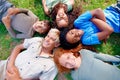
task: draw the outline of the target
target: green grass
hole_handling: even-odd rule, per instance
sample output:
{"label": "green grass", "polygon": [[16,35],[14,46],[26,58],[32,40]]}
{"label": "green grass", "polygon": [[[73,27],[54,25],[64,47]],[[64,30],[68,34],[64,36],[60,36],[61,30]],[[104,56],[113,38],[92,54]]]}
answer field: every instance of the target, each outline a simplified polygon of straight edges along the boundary
{"label": "green grass", "polygon": [[[8,33],[3,24],[0,24],[0,59],[6,59],[10,54],[15,45],[21,43],[22,40],[16,39],[11,38]],[[11,2],[17,7],[20,8],[26,8],[32,11],[38,16],[40,20],[49,19],[44,13],[41,2],[41,0],[8,0]],[[107,43],[105,44],[103,43],[99,45],[96,45],[95,48],[100,52],[101,52],[113,55],[120,55],[120,34],[117,34],[113,33],[107,41]],[[87,10],[91,10],[96,8],[100,8],[99,7],[103,9],[108,6],[114,3],[116,3],[116,0],[75,0],[76,4],[75,2],[76,5],[80,4],[84,5],[83,6],[84,11],[83,12]],[[69,79],[67,80],[71,80],[71,79],[69,74],[64,75]],[[57,80],[57,79],[58,78],[54,79]],[[41,36],[43,35],[38,35]]]}

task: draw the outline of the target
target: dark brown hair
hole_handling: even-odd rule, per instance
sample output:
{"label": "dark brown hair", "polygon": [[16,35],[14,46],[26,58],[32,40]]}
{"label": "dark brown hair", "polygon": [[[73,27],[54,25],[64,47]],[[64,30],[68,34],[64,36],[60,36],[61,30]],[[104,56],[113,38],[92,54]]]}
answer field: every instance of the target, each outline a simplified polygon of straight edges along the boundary
{"label": "dark brown hair", "polygon": [[66,14],[67,12],[67,5],[63,3],[59,3],[55,5],[50,14],[50,17],[55,21],[57,13],[60,8],[63,8]]}

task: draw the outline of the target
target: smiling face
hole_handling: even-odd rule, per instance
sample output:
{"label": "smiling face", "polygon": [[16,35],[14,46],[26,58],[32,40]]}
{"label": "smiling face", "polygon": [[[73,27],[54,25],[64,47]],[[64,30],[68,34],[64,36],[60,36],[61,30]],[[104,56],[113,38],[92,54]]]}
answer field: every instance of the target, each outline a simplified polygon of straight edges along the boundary
{"label": "smiling face", "polygon": [[68,18],[66,13],[65,13],[63,8],[62,8],[58,10],[56,17],[56,21],[58,28],[67,27],[68,25]]}
{"label": "smiling face", "polygon": [[70,43],[75,43],[79,41],[80,41],[81,37],[82,36],[84,32],[82,30],[76,29],[71,29],[71,30],[67,32],[66,36],[66,40]]}
{"label": "smiling face", "polygon": [[45,38],[43,42],[43,47],[48,49],[51,50],[55,47],[57,47],[59,43],[59,34],[60,34],[59,30],[56,29],[52,30],[54,29],[50,30],[46,37]]}
{"label": "smiling face", "polygon": [[46,33],[49,29],[50,28],[49,23],[46,19],[45,21],[37,21],[37,22],[33,24],[33,29],[37,32],[41,34]]}
{"label": "smiling face", "polygon": [[71,69],[76,68],[78,63],[77,64],[77,59],[73,54],[72,52],[70,52],[62,54],[60,58],[59,59],[59,63],[63,66],[69,69]]}

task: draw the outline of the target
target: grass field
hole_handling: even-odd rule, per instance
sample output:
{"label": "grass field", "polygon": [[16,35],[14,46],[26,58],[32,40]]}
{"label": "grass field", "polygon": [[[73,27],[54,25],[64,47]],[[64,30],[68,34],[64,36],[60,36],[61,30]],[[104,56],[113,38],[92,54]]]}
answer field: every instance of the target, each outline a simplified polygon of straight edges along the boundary
{"label": "grass field", "polygon": [[[22,40],[18,39],[14,39],[10,37],[8,33],[3,24],[0,24],[0,59],[6,59],[9,55],[14,47],[16,45],[22,42]],[[44,13],[41,2],[41,0],[8,0],[11,2],[17,7],[20,8],[25,8],[29,9],[38,16],[40,20],[48,19],[50,20]],[[120,34],[113,33],[107,41],[107,43],[106,44],[102,43],[101,45],[95,45],[95,48],[100,52],[101,52],[113,55],[120,55]],[[75,3],[76,1],[75,5],[82,4],[84,10],[83,11],[83,12],[87,10],[91,10],[99,7],[103,9],[108,6],[112,4],[116,3],[116,0],[76,0]],[[69,77],[71,76],[67,75],[65,76]],[[71,80],[70,78],[67,80]],[[41,36],[43,35],[38,35]]]}

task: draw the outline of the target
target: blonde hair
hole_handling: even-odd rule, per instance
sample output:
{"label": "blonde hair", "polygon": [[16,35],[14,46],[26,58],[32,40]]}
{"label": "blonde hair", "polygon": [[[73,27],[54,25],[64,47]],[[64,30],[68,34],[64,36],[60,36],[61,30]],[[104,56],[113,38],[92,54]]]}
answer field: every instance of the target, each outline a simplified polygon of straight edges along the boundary
{"label": "blonde hair", "polygon": [[60,42],[59,38],[60,32],[59,30],[55,28],[51,28],[49,32],[50,33],[54,33],[56,38],[56,42],[59,43]]}

